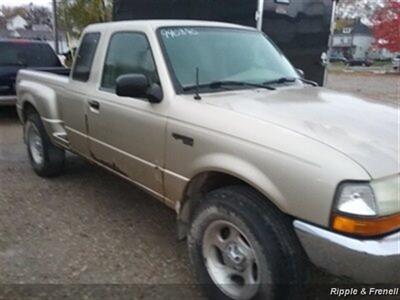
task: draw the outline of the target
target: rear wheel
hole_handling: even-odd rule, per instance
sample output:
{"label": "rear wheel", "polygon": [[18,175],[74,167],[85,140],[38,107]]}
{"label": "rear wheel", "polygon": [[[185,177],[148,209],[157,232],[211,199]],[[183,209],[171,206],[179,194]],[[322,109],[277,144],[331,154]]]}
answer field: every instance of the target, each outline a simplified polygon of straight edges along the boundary
{"label": "rear wheel", "polygon": [[31,165],[36,173],[40,176],[45,177],[51,177],[59,175],[63,170],[65,158],[65,151],[52,144],[49,138],[39,115],[32,111],[27,117],[24,129],[28,153]]}
{"label": "rear wheel", "polygon": [[305,257],[300,245],[292,229],[290,219],[268,203],[257,193],[251,189],[243,186],[226,187],[209,193],[201,204],[193,218],[188,236],[188,246],[191,259],[195,272],[201,284],[205,286],[205,291],[211,299],[230,299],[239,300],[262,299],[300,299],[304,280],[306,279],[306,268]]}

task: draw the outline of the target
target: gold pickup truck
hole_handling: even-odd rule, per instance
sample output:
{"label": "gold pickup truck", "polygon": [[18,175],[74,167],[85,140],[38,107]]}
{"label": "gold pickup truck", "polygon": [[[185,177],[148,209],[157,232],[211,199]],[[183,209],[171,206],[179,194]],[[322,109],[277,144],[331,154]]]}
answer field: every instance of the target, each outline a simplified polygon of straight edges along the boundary
{"label": "gold pickup truck", "polygon": [[400,269],[399,128],[398,109],[319,87],[301,76],[269,38],[255,29],[223,23],[172,20],[168,21],[134,21],[92,25],[84,31],[76,59],[69,77],[45,72],[22,70],[17,77],[18,113],[23,124],[30,161],[37,174],[45,177],[58,175],[62,172],[66,151],[72,152],[139,186],[176,211],[179,237],[186,238],[194,271],[210,298],[243,300],[254,299],[298,299],[307,280],[307,269],[312,263],[334,274],[347,276],[366,283],[400,283]]}

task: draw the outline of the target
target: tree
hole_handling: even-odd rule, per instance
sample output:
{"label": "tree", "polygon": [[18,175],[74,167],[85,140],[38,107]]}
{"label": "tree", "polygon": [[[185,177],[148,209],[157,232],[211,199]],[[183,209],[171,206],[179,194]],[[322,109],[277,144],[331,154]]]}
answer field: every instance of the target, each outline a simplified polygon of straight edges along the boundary
{"label": "tree", "polygon": [[31,4],[27,9],[26,18],[27,22],[31,25],[29,26],[36,25],[47,25],[52,28],[52,13],[49,9],[49,8],[42,6],[36,6]]}
{"label": "tree", "polygon": [[373,25],[373,32],[375,39],[375,47],[386,49],[392,52],[400,52],[400,0],[386,0],[386,4],[383,8],[378,10],[373,17],[372,21]]}
{"label": "tree", "polygon": [[336,17],[339,19],[362,19],[365,23],[369,23],[369,21],[377,9],[382,8],[387,0],[339,0],[336,11]]}
{"label": "tree", "polygon": [[65,30],[74,36],[79,36],[83,29],[90,24],[106,22],[111,21],[112,17],[112,6],[111,1],[107,0],[60,0],[58,6],[58,16],[61,29]]}
{"label": "tree", "polygon": [[354,26],[354,25],[357,21],[357,19],[337,19],[335,25],[335,33],[342,33],[344,28],[350,28]]}
{"label": "tree", "polygon": [[32,27],[34,25],[47,25],[51,27],[51,11],[46,7],[38,6],[32,5],[24,6],[9,7],[5,6],[1,7],[0,12],[0,26],[5,24],[7,21],[16,16],[19,15],[27,21],[28,27]]}
{"label": "tree", "polygon": [[8,6],[2,6],[1,9],[1,11],[5,19],[8,20],[18,15],[19,15],[25,19],[27,16],[27,8],[23,6],[10,7]]}
{"label": "tree", "polygon": [[6,24],[7,22],[5,17],[2,11],[0,9],[0,30],[4,29],[6,28]]}

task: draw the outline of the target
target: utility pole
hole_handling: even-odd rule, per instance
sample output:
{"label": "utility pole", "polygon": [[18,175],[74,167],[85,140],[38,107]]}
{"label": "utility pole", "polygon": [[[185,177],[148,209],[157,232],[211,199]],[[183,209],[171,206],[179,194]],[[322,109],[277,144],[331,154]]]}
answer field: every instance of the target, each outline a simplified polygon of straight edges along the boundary
{"label": "utility pole", "polygon": [[262,29],[263,22],[264,4],[264,0],[258,0],[258,2],[256,14],[256,18],[257,26],[256,24],[257,29],[261,31]]}
{"label": "utility pole", "polygon": [[52,0],[53,12],[53,29],[54,39],[55,51],[58,55],[59,53],[59,39],[58,30],[57,13],[57,0]]}

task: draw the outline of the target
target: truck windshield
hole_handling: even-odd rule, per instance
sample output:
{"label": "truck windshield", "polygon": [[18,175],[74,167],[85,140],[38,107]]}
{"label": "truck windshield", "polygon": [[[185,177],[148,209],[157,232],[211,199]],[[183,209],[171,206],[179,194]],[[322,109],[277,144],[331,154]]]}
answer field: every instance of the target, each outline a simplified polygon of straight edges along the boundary
{"label": "truck windshield", "polygon": [[[159,33],[164,47],[171,72],[180,91],[187,91],[196,86],[196,70],[198,69],[199,85],[202,89],[209,84],[217,82],[224,82],[243,83],[229,86],[231,88],[251,88],[256,84],[260,85],[272,82],[277,84],[282,83],[295,82],[299,75],[282,53],[260,32],[254,30],[207,27],[169,27],[160,29]],[[228,85],[211,85],[215,88],[226,89]]]}
{"label": "truck windshield", "polygon": [[49,45],[44,43],[38,43],[26,42],[20,41],[22,42],[0,42],[0,66],[10,66],[33,67],[57,67],[61,66],[60,62],[58,58],[55,53]]}

